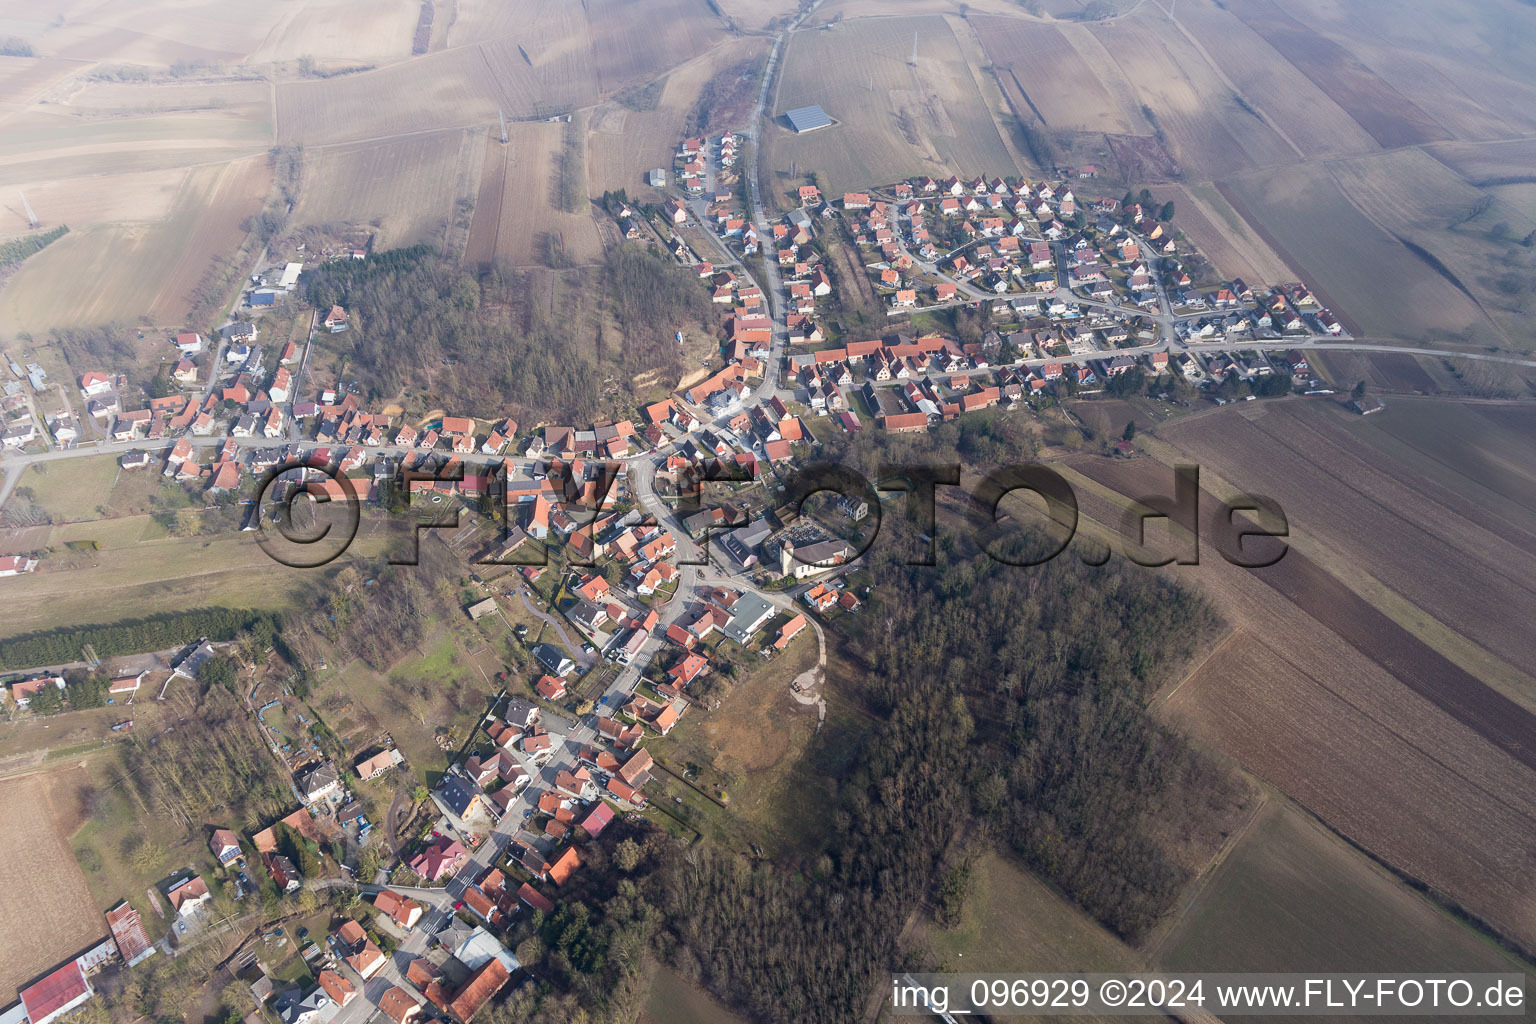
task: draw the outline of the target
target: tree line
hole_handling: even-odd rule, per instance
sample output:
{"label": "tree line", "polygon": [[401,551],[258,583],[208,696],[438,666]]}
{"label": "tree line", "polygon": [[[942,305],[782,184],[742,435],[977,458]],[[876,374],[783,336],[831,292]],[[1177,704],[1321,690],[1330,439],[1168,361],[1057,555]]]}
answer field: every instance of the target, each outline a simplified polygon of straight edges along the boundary
{"label": "tree line", "polygon": [[0,642],[0,665],[17,670],[28,668],[72,663],[83,659],[82,649],[89,644],[101,658],[178,648],[204,637],[216,641],[230,640],[264,621],[269,630],[274,620],[273,613],[247,609],[203,608],[181,612],[173,612],[101,625],[61,628],[24,634]]}
{"label": "tree line", "polygon": [[61,225],[50,230],[24,236],[0,243],[0,268],[25,260],[29,256],[44,248],[68,232],[68,225]]}

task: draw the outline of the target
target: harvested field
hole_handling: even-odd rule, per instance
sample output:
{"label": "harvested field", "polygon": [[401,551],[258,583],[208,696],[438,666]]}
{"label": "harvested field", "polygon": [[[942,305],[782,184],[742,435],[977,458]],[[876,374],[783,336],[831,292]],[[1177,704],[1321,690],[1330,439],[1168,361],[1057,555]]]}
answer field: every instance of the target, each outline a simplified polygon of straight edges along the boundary
{"label": "harvested field", "polygon": [[1521,139],[1507,141],[1477,144],[1454,142],[1426,146],[1423,151],[1433,156],[1475,185],[1484,186],[1505,183],[1528,183],[1536,180],[1536,139]]}
{"label": "harvested field", "polygon": [[233,108],[106,119],[85,118],[35,109],[12,120],[0,141],[0,186],[79,178],[96,174],[117,174],[168,167],[183,167],[224,161],[265,152],[271,144],[270,126],[265,114]]}
{"label": "harvested field", "polygon": [[6,883],[0,886],[0,939],[9,953],[0,967],[0,1002],[11,1003],[19,986],[77,954],[108,934],[105,922],[65,838],[75,825],[63,819],[72,813],[73,787],[83,780],[73,771],[29,776],[0,782],[0,815],[7,824],[0,832],[0,858]]}
{"label": "harvested field", "polygon": [[0,58],[0,124],[27,108],[40,97],[54,88],[58,83],[79,72],[82,68],[77,62],[54,58]]}
{"label": "harvested field", "polygon": [[[1470,9],[1452,0],[1428,0],[1415,6],[1413,19],[1396,18],[1389,9],[1369,4],[1336,4],[1321,0],[1284,4],[1287,14],[1349,54],[1350,64],[1340,69],[1347,75],[1357,67],[1367,68],[1449,134],[1462,139],[1494,140],[1529,134],[1536,125],[1536,73],[1528,56],[1536,46],[1536,18],[1528,7],[1516,4],[1486,4]],[[1311,49],[1312,59],[1327,58],[1328,46]]]}
{"label": "harvested field", "polygon": [[270,88],[266,82],[248,79],[216,79],[207,81],[114,82],[89,80],[69,83],[52,91],[45,102],[49,112],[75,115],[84,118],[125,118],[184,113],[209,112],[237,113],[258,121],[265,121],[270,115]]}
{"label": "harvested field", "polygon": [[1375,151],[1379,148],[1376,140],[1310,78],[1279,53],[1273,45],[1227,9],[1207,0],[1194,0],[1178,11],[1178,24],[1200,44],[1205,54],[1230,80],[1245,100],[1259,109],[1309,158]]}
{"label": "harvested field", "polygon": [[[700,54],[727,37],[723,21],[713,13],[707,0],[656,0],[644,4],[613,0],[593,0],[581,5],[548,4],[532,0],[456,0],[448,47],[472,45],[488,40],[506,40],[518,64],[538,70],[567,59],[595,78],[594,89],[605,96],[649,79]],[[517,51],[519,44],[528,55],[526,61]]]}
{"label": "harvested field", "polygon": [[1287,262],[1294,266],[1325,303],[1360,334],[1416,341],[1439,341],[1496,337],[1492,326],[1474,302],[1397,239],[1361,214],[1322,165],[1306,164],[1243,175],[1221,184],[1221,192]]}
{"label": "harvested field", "polygon": [[[51,327],[89,326],[150,316],[161,322],[177,323],[186,315],[193,294],[216,259],[229,257],[244,237],[243,221],[259,210],[270,183],[270,166],[263,155],[229,164],[197,167],[187,177],[168,216],[154,224],[108,224],[72,231],[24,263],[0,293],[0,317],[12,331],[30,331],[44,336]],[[79,281],[92,281],[92,288],[81,290]]]}
{"label": "harvested field", "polygon": [[177,219],[195,211],[188,221],[189,229],[175,237],[179,254],[169,268],[169,276],[149,307],[149,315],[159,323],[177,323],[184,319],[213,264],[233,254],[247,234],[246,221],[260,211],[271,186],[271,164],[264,155],[221,166],[193,169],[187,194],[183,197]]}
{"label": "harvested field", "polygon": [[1212,263],[1223,277],[1241,277],[1252,287],[1257,287],[1260,282],[1272,284],[1296,279],[1297,275],[1232,208],[1225,198],[1211,185],[1159,185],[1159,194],[1176,203],[1175,225]]}
{"label": "harvested field", "polygon": [[1418,475],[1440,489],[1461,496],[1478,517],[1479,525],[1523,549],[1536,546],[1536,433],[1536,410],[1519,403],[1464,403],[1394,397],[1386,414],[1344,422],[1346,430],[1403,468],[1407,479]]}
{"label": "harvested field", "polygon": [[[59,12],[53,20],[27,33],[38,53],[77,60],[121,62],[166,67],[176,62],[215,64],[236,61],[251,51],[276,15],[272,8],[250,13],[226,4],[212,2],[180,3],[175,0],[133,0],[104,7],[83,7]],[[38,18],[37,6],[19,5],[22,19]]]}
{"label": "harvested field", "polygon": [[1101,438],[1119,438],[1128,421],[1136,418],[1136,411],[1127,401],[1100,396],[1092,400],[1074,400],[1064,403],[1063,407],[1079,419]]}
{"label": "harvested field", "polygon": [[[35,29],[23,29],[39,52],[79,58],[166,66],[175,61],[225,63],[247,61],[255,63],[288,62],[305,55],[344,61],[375,60],[407,55],[419,5],[416,0],[381,0],[364,4],[354,0],[306,0],[302,3],[241,7],[209,0],[126,0],[111,5],[51,4],[57,17],[47,25],[34,20]],[[0,9],[0,16],[19,19],[42,19],[38,6],[10,2]]]}
{"label": "harvested field", "polygon": [[989,58],[1001,75],[1006,69],[1027,97],[1028,108],[1051,130],[1098,131],[1120,134],[1144,133],[1150,130],[1136,106],[1118,103],[1100,80],[1101,69],[1090,65],[1057,26],[1013,17],[977,16],[969,18]]}
{"label": "harvested field", "polygon": [[1367,67],[1354,60],[1345,49],[1296,20],[1270,0],[1234,0],[1229,9],[1323,91],[1383,147],[1394,148],[1451,138],[1445,128]]}
{"label": "harvested field", "polygon": [[736,114],[724,108],[712,128],[744,127],[755,96],[756,73],[765,58],[768,44],[760,37],[746,37],[717,46],[704,55],[669,72],[653,110],[632,110],[611,99],[595,108],[590,123],[588,171],[588,189],[594,196],[610,190],[626,189],[631,196],[654,194],[644,182],[644,172],[656,167],[672,170],[674,152],[702,98],[740,97],[743,102],[726,104],[739,110]]}
{"label": "harvested field", "polygon": [[584,149],[587,133],[578,125],[539,123],[508,124],[509,144],[503,147],[496,139],[485,144],[479,192],[464,258],[470,265],[486,265],[494,261],[505,261],[517,266],[543,265],[549,262],[552,244],[571,262],[579,264],[596,260],[601,253],[601,240],[584,195],[580,212],[568,213],[558,208],[560,163],[567,132],[575,132]]}
{"label": "harvested field", "polygon": [[1339,971],[1520,971],[1525,965],[1493,948],[1487,941],[1293,807],[1271,800],[1225,861],[1218,866],[1159,951],[1159,965],[1174,971],[1306,971],[1322,964]]}
{"label": "harvested field", "polygon": [[1088,26],[1140,97],[1138,102],[1150,111],[1158,136],[1179,164],[1205,177],[1218,177],[1247,169],[1292,161],[1297,157],[1293,148],[1267,124],[1244,111],[1236,102],[1234,92],[1192,43],[1169,24],[1165,15],[1157,7],[1145,7],[1123,18]]}
{"label": "harvested field", "polygon": [[793,0],[717,0],[717,4],[723,15],[732,20],[741,28],[749,31],[764,28],[778,19],[786,19],[796,13],[797,5]]}
{"label": "harvested field", "polygon": [[[873,18],[842,22],[828,30],[803,30],[792,35],[780,74],[774,124],[766,130],[769,166],[783,171],[796,163],[802,174],[815,169],[824,191],[832,195],[848,188],[881,183],[916,174],[997,174],[1012,171],[1013,163],[978,88],[963,53],[947,23],[937,18]],[[782,112],[807,104],[821,104],[837,125],[799,137],[783,126]],[[919,33],[917,68],[909,65],[914,31]]]}
{"label": "harvested field", "polygon": [[1388,391],[1436,394],[1440,390],[1421,364],[1422,358],[1399,353],[1373,353],[1370,358],[1382,387]]}
{"label": "harvested field", "polygon": [[[1351,839],[1529,947],[1536,935],[1536,869],[1528,859],[1528,838],[1536,821],[1536,773],[1529,764],[1536,739],[1514,736],[1533,716],[1463,672],[1324,573],[1294,547],[1276,567],[1253,571],[1236,569],[1208,550],[1200,565],[1170,571],[1210,595],[1224,616],[1253,638],[1223,647],[1171,693],[1164,705],[1169,718],[1201,740],[1227,752]],[[1168,490],[1167,470],[1147,460],[1119,461],[1077,458],[1070,465],[1121,494],[1148,494]],[[1119,506],[1086,481],[1077,491],[1086,517],[1118,523]]]}
{"label": "harvested field", "polygon": [[[277,138],[280,145],[315,145],[367,140],[408,133],[495,124],[498,105],[507,101],[479,46],[427,55],[379,69],[330,79],[280,83],[276,91]],[[510,115],[524,112],[509,108]]]}
{"label": "harvested field", "polygon": [[[157,170],[19,185],[35,211],[46,211],[49,224],[67,224],[74,232],[105,223],[143,222],[154,223],[168,216],[189,174],[184,168],[165,168]],[[0,237],[24,233],[29,229],[25,211],[16,192],[9,190],[0,201]]]}
{"label": "harvested field", "polygon": [[586,30],[591,40],[590,62],[597,72],[599,94],[605,96],[653,78],[661,72],[695,58],[726,38],[721,20],[711,11],[707,0],[652,0],[641,5],[628,0],[591,0],[582,6],[586,16]]}
{"label": "harvested field", "polygon": [[268,29],[249,59],[255,63],[295,61],[306,55],[323,56],[326,64],[353,62],[373,62],[406,57],[411,53],[412,39],[421,6],[419,0],[383,0],[361,4],[354,0],[307,0],[301,5],[279,5],[277,23]]}
{"label": "harvested field", "polygon": [[468,129],[416,135],[398,139],[306,150],[306,165],[300,199],[289,224],[294,227],[313,225],[377,225],[376,248],[394,248],[423,242],[441,246],[460,199],[474,200],[474,189],[458,192],[462,181],[476,185],[487,137],[483,131]]}
{"label": "harvested field", "polygon": [[1530,284],[1519,271],[1524,253],[1512,244],[1536,231],[1536,208],[1509,202],[1492,192],[1475,187],[1445,165],[1418,149],[1406,149],[1364,158],[1334,162],[1328,166],[1341,190],[1363,213],[1386,232],[1402,240],[1430,268],[1470,295],[1504,333],[1526,347],[1536,345],[1536,333],[1529,325]]}
{"label": "harvested field", "polygon": [[[1280,502],[1299,541],[1315,543],[1328,552],[1325,567],[1338,576],[1366,575],[1511,665],[1536,665],[1536,636],[1519,626],[1536,611],[1536,538],[1490,515],[1457,489],[1445,489],[1382,456],[1344,429],[1343,414],[1316,404],[1294,402],[1271,407],[1263,417],[1217,414],[1162,425],[1157,433],[1216,477],[1240,490],[1263,491]],[[1536,690],[1516,696],[1529,708],[1536,708]],[[1411,415],[1391,409],[1383,415]]]}
{"label": "harvested field", "polygon": [[933,14],[985,13],[1018,15],[1020,8],[1010,0],[980,0],[974,3],[962,4],[961,0],[826,0],[805,23],[809,28],[835,21],[858,18],[900,16],[909,17]]}
{"label": "harvested field", "polygon": [[726,38],[723,21],[711,11],[706,0],[664,0],[643,4],[611,0],[593,0],[585,5],[545,4],[525,0],[509,3],[470,0],[456,4],[446,43],[451,48],[442,57],[468,53],[486,69],[508,115],[547,116],[585,106],[646,81],[701,54]]}

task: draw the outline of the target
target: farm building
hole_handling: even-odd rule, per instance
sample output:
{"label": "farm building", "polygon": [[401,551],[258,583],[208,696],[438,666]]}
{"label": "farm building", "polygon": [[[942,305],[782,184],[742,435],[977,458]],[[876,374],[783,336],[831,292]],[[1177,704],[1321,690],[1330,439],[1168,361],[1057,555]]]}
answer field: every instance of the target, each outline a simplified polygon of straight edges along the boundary
{"label": "farm building", "polygon": [[647,181],[650,186],[654,188],[663,188],[666,184],[666,171],[661,168],[656,168],[649,171],[647,177]]}
{"label": "farm building", "polygon": [[811,105],[789,110],[785,115],[796,133],[801,134],[831,126],[833,122],[819,105]]}
{"label": "farm building", "polygon": [[20,991],[21,1003],[25,1006],[27,1018],[34,1024],[47,1024],[81,1005],[93,996],[94,992],[79,964],[75,961],[70,961],[33,985]]}

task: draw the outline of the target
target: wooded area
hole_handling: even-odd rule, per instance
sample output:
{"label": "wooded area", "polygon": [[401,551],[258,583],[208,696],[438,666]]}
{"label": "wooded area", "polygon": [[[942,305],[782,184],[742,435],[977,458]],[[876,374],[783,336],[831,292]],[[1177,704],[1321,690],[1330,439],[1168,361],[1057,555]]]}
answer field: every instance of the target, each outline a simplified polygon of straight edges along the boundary
{"label": "wooded area", "polygon": [[365,387],[369,401],[392,400],[408,392],[424,406],[458,409],[492,419],[510,412],[517,418],[587,420],[599,409],[602,380],[615,365],[630,373],[660,367],[676,371],[678,355],[673,332],[692,324],[714,329],[711,303],[695,277],[683,268],[636,245],[610,251],[602,270],[568,270],[563,279],[575,293],[596,295],[623,332],[621,345],[599,346],[595,361],[584,352],[588,329],[601,337],[600,327],[569,309],[551,308],[535,275],[496,266],[477,279],[424,246],[386,252],[363,261],[336,261],[305,272],[306,298],[320,310],[342,304],[351,314],[349,369]]}

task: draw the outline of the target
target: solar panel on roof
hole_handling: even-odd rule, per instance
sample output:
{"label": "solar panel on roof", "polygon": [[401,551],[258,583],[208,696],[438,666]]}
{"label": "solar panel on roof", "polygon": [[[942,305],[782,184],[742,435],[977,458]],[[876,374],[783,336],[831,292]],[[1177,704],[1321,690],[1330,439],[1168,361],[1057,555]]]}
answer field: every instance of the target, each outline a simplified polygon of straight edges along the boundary
{"label": "solar panel on roof", "polygon": [[796,132],[801,133],[830,126],[833,122],[818,104],[794,109],[787,112],[786,116]]}

